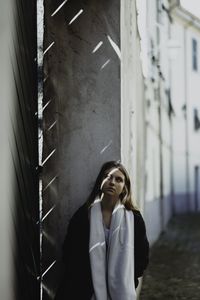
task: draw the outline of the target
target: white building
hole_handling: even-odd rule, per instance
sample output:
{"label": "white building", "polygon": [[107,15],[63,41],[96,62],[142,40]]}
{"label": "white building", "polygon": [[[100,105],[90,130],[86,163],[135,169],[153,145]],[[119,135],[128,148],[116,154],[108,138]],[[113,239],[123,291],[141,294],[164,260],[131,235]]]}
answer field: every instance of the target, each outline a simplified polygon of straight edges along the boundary
{"label": "white building", "polygon": [[[144,173],[145,177],[144,184],[144,216],[146,221],[148,236],[151,244],[157,239],[160,233],[165,227],[172,214],[172,193],[173,189],[172,178],[172,114],[170,98],[170,76],[169,51],[170,29],[170,21],[168,1],[146,1],[138,2],[139,17],[142,18],[138,20],[140,29],[143,69],[145,87],[145,138]],[[146,14],[142,11],[145,10]]]}
{"label": "white building", "polygon": [[173,22],[171,28],[171,37],[174,42],[174,51],[171,62],[171,72],[172,80],[171,82],[172,100],[175,116],[173,123],[174,157],[173,163],[174,181],[174,196],[175,212],[195,211],[200,209],[200,176],[199,172],[200,162],[200,90],[200,20],[180,6],[179,1],[177,1],[177,5],[173,7],[172,14]]}
{"label": "white building", "polygon": [[190,211],[200,210],[200,177],[199,173],[200,159],[200,103],[199,99],[200,79],[200,20],[181,7],[179,1],[152,1],[137,1],[139,14],[138,23],[141,39],[142,61],[145,90],[144,95],[144,115],[145,129],[136,135],[145,133],[143,154],[144,164],[143,174],[144,198],[139,197],[139,205],[143,208],[144,216],[146,221],[148,234],[151,244],[155,241],[173,214]]}

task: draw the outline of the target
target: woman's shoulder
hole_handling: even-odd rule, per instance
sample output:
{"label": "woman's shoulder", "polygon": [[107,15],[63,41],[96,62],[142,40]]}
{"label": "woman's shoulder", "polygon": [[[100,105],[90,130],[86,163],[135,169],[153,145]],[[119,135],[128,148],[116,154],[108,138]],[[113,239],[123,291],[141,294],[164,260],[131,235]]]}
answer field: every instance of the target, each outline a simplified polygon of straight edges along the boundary
{"label": "woman's shoulder", "polygon": [[136,209],[132,210],[132,211],[136,220],[143,220],[143,218],[141,212],[137,209]]}
{"label": "woman's shoulder", "polygon": [[82,205],[78,207],[73,216],[73,217],[76,216],[82,215],[87,213],[88,210],[87,205],[85,202],[83,205],[82,203]]}
{"label": "woman's shoulder", "polygon": [[139,210],[133,210],[134,217],[135,229],[137,233],[137,231],[140,232],[144,232],[145,234],[146,230],[145,222],[141,213]]}
{"label": "woman's shoulder", "polygon": [[88,218],[88,208],[85,202],[84,204],[79,207],[75,212],[71,218],[70,223],[78,223],[82,220],[84,220]]}
{"label": "woman's shoulder", "polygon": [[134,222],[136,226],[138,229],[142,229],[145,230],[145,224],[144,219],[141,213],[138,209],[136,209],[132,211],[134,216]]}

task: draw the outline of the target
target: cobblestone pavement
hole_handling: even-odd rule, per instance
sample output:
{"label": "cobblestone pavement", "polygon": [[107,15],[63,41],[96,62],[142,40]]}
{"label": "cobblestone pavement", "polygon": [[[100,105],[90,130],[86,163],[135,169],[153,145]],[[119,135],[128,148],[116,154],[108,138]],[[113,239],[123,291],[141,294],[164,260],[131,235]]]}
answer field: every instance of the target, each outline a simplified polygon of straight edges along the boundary
{"label": "cobblestone pavement", "polygon": [[200,300],[200,214],[189,214],[187,215],[182,215],[174,217],[170,222],[165,232],[160,237],[151,249],[149,266],[144,275],[142,288],[140,296],[140,300],[152,300],[156,299],[163,300],[179,299],[196,300]]}

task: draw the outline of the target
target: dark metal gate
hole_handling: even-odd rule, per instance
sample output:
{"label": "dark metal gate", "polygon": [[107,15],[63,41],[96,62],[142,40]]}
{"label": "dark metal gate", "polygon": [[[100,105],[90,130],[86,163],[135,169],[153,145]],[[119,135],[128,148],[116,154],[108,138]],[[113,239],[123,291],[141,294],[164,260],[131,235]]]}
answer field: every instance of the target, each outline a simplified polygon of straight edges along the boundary
{"label": "dark metal gate", "polygon": [[38,146],[37,95],[37,48],[36,1],[32,0],[28,1],[22,0],[18,0],[14,9],[14,19],[15,31],[13,35],[14,54],[13,61],[13,75],[15,87],[15,93],[14,112],[11,117],[13,137],[12,155],[15,187],[14,198],[14,237],[15,241],[14,248],[15,299],[26,300],[35,300],[40,298],[39,280],[40,276],[40,271],[39,230],[39,222],[38,175]]}

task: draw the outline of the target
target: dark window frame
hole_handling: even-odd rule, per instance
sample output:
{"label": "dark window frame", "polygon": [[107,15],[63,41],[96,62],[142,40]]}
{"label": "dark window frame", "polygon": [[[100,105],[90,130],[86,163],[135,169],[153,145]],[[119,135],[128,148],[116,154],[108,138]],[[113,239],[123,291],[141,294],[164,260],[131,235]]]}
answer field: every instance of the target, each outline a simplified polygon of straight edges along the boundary
{"label": "dark window frame", "polygon": [[192,67],[194,71],[198,71],[198,44],[196,39],[194,38],[192,38]]}

